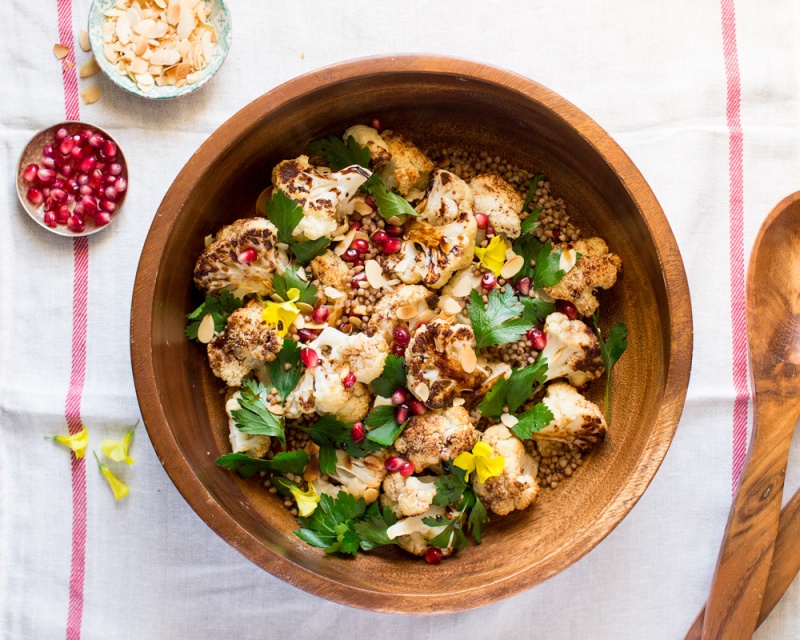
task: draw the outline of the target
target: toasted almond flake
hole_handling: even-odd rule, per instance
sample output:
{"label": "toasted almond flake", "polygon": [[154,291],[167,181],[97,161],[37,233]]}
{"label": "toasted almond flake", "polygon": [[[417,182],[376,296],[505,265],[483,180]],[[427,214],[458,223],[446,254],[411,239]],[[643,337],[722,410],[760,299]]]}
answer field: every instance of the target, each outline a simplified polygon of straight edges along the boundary
{"label": "toasted almond flake", "polygon": [[53,50],[55,57],[60,60],[64,58],[68,55],[70,50],[67,46],[60,43],[54,44]]}
{"label": "toasted almond flake", "polygon": [[180,39],[188,38],[192,33],[197,25],[197,17],[192,11],[185,11],[182,6],[180,17],[177,26],[177,34]]}
{"label": "toasted almond flake", "polygon": [[299,278],[305,282],[308,282],[308,277],[304,268],[303,267],[299,267],[297,271],[297,274]]}
{"label": "toasted almond flake", "polygon": [[309,314],[313,312],[313,306],[303,302],[296,302],[296,306],[302,314]]}
{"label": "toasted almond flake", "polygon": [[464,297],[470,294],[473,289],[471,271],[471,267],[458,276],[458,280],[455,282],[451,291],[451,295],[455,297]]}
{"label": "toasted almond flake", "polygon": [[284,409],[280,405],[276,405],[272,404],[267,407],[270,412],[275,415],[283,415],[284,413]]}
{"label": "toasted almond flake", "polygon": [[294,328],[299,329],[297,330],[302,329],[306,327],[306,324],[305,319],[303,315],[298,315],[295,319],[293,323]]}
{"label": "toasted almond flake", "polygon": [[112,64],[116,64],[118,60],[118,54],[110,44],[104,44],[104,55],[108,61]]}
{"label": "toasted almond flake", "polygon": [[353,325],[349,324],[344,324],[340,329],[341,332],[346,334],[350,334],[351,333],[353,329]]}
{"label": "toasted almond flake", "polygon": [[72,61],[67,59],[65,62],[66,66],[70,69],[74,68],[75,65],[74,64]]}
{"label": "toasted almond flake", "polygon": [[470,373],[474,372],[477,366],[477,358],[474,350],[468,346],[464,346],[461,350],[460,356],[463,372]]}
{"label": "toasted almond flake", "polygon": [[327,323],[328,326],[335,327],[337,323],[343,314],[343,307],[336,307],[330,312]]}
{"label": "toasted almond flake", "polygon": [[95,85],[85,88],[80,91],[80,95],[82,99],[85,104],[92,104],[96,102],[100,97],[101,91],[99,87]]}
{"label": "toasted almond flake", "polygon": [[364,493],[364,499],[367,504],[374,503],[378,498],[379,493],[375,488],[369,487],[371,488],[366,489]]}
{"label": "toasted almond flake", "polygon": [[367,203],[362,200],[357,200],[353,205],[354,211],[364,216],[371,215],[373,211],[371,207]]}
{"label": "toasted almond flake", "polygon": [[348,322],[352,325],[357,329],[361,329],[363,325],[363,324],[362,320],[358,317],[354,316],[348,319]]}
{"label": "toasted almond flake", "polygon": [[564,249],[561,255],[559,263],[559,268],[566,272],[572,269],[575,265],[577,261],[577,252],[574,248],[572,249]]}
{"label": "toasted almond flake", "polygon": [[[115,30],[116,36],[120,43],[124,45],[128,44],[131,40],[133,33],[131,26],[126,14],[119,16],[115,25]],[[142,23],[141,21],[137,26],[137,29]]]}
{"label": "toasted almond flake", "polygon": [[429,399],[430,390],[427,384],[421,381],[414,389],[414,394],[420,401],[425,402]]}
{"label": "toasted almond flake", "polygon": [[409,305],[407,306],[403,306],[398,308],[395,313],[396,317],[400,320],[409,320],[415,317],[419,314],[419,310],[417,306]]}
{"label": "toasted almond flake", "polygon": [[215,323],[212,314],[207,313],[200,322],[197,333],[197,337],[200,342],[204,344],[210,343],[214,336],[215,330]]}
{"label": "toasted almond flake", "polygon": [[[139,21],[136,26],[133,30],[135,33],[149,37],[150,30],[154,28],[156,24],[155,20],[148,18]],[[117,32],[119,36],[119,23],[124,18],[120,17],[117,21]],[[131,27],[127,20],[127,17],[124,17],[125,21],[128,27]]]}
{"label": "toasted almond flake", "polygon": [[208,234],[210,235],[205,236],[204,241],[206,247],[207,247],[214,241],[214,237],[213,234]]}
{"label": "toasted almond flake", "polygon": [[453,406],[463,406],[465,403],[465,399],[460,397],[458,397],[453,400]]}
{"label": "toasted almond flake", "polygon": [[393,216],[388,219],[387,220],[387,224],[392,225],[399,226],[403,224],[404,220],[404,219],[398,216]]}
{"label": "toasted almond flake", "polygon": [[138,86],[144,91],[148,90],[154,86],[154,78],[148,73],[144,73],[136,75],[136,81]]}
{"label": "toasted almond flake", "polygon": [[100,69],[95,58],[93,57],[88,60],[80,67],[79,74],[81,78],[85,78],[90,77],[100,71]]}
{"label": "toasted almond flake", "polygon": [[81,29],[79,33],[79,44],[81,48],[85,53],[91,50],[91,48],[88,33],[85,29]]}
{"label": "toasted almond flake", "polygon": [[155,50],[150,60],[151,65],[158,65],[169,66],[177,64],[180,61],[181,57],[178,51],[173,49],[166,49],[162,47]]}
{"label": "toasted almond flake", "polygon": [[306,321],[305,324],[305,328],[309,329],[320,330],[327,328],[328,326],[327,322],[322,323],[318,323]]}
{"label": "toasted almond flake", "polygon": [[341,257],[344,253],[349,247],[355,237],[356,231],[357,230],[351,229],[337,245],[334,249],[334,254]]}
{"label": "toasted almond flake", "polygon": [[335,288],[331,286],[325,286],[324,293],[327,298],[334,300],[341,298],[345,296],[345,294]]}
{"label": "toasted almond flake", "polygon": [[510,279],[520,271],[524,265],[525,260],[521,255],[516,255],[506,262],[501,269],[500,276],[506,279]]}
{"label": "toasted almond flake", "polygon": [[361,304],[354,307],[352,311],[354,315],[362,316],[366,315],[367,311],[367,309],[365,305]]}
{"label": "toasted almond flake", "polygon": [[451,297],[444,298],[442,305],[442,309],[449,314],[454,316],[462,311],[462,307],[456,300]]}
{"label": "toasted almond flake", "polygon": [[379,263],[373,259],[365,261],[364,270],[368,282],[374,289],[380,289],[388,286],[381,267]]}
{"label": "toasted almond flake", "polygon": [[500,419],[503,424],[510,429],[517,425],[519,421],[515,416],[508,413],[503,413]]}

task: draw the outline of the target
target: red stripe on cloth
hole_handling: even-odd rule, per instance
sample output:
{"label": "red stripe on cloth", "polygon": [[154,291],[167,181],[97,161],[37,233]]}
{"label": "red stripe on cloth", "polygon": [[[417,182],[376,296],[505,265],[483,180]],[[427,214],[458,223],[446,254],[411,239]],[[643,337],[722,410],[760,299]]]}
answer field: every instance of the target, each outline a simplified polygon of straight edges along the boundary
{"label": "red stripe on cloth", "polygon": [[[83,429],[80,410],[85,378],[86,356],[89,256],[89,245],[86,236],[74,239],[73,314],[71,372],[65,407],[65,415],[70,435]],[[87,519],[87,493],[86,460],[75,458],[73,453],[71,470],[73,503],[72,541],[68,612],[66,635],[67,640],[80,640],[81,636],[84,595]],[[58,29],[60,42],[70,48],[69,54],[62,61],[62,76],[66,119],[71,120],[80,120],[80,106],[74,47],[75,40],[72,25],[72,0],[57,0]]]}
{"label": "red stripe on cloth", "polygon": [[741,83],[737,49],[735,7],[735,0],[721,0],[723,48],[727,86],[727,97],[726,114],[729,138],[729,234],[733,379],[735,393],[733,420],[732,491],[736,487],[746,457],[748,412],[750,393],[748,384],[747,333],[745,301],[744,217],[743,194],[743,135],[741,123]]}

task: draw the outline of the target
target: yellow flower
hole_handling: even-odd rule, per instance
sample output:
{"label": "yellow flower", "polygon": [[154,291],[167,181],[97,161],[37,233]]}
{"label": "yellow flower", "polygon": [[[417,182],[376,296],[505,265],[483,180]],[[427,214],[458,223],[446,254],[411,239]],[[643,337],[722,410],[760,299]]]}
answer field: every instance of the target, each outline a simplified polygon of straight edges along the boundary
{"label": "yellow flower", "polygon": [[463,452],[455,458],[454,464],[467,472],[467,478],[473,471],[477,472],[479,482],[484,483],[488,478],[500,475],[504,468],[504,458],[501,456],[491,456],[493,451],[490,445],[485,442],[478,442],[473,448],[472,452]]}
{"label": "yellow flower", "polygon": [[76,458],[83,458],[85,455],[85,451],[88,444],[88,432],[86,428],[83,428],[82,430],[72,435],[66,436],[56,436],[52,438],[52,440],[69,448],[75,453]]}
{"label": "yellow flower", "polygon": [[293,486],[289,488],[296,501],[300,517],[308,517],[315,511],[320,500],[320,495],[317,494],[313,486],[309,485],[307,492],[302,492],[299,487]]}
{"label": "yellow flower", "polygon": [[134,462],[134,459],[128,455],[129,448],[134,434],[135,427],[126,433],[122,440],[116,440],[104,439],[101,446],[101,450],[105,457],[116,462],[124,462],[131,466]]}
{"label": "yellow flower", "polygon": [[506,250],[506,243],[498,236],[494,236],[489,243],[487,247],[483,248],[476,246],[473,253],[479,258],[480,264],[493,272],[498,278],[505,260]]}
{"label": "yellow flower", "polygon": [[292,288],[287,291],[289,300],[282,302],[278,302],[266,301],[262,316],[264,321],[270,326],[276,327],[279,336],[284,337],[300,312],[293,302],[299,301],[300,291],[296,288]]}
{"label": "yellow flower", "polygon": [[124,497],[129,493],[129,489],[123,482],[119,480],[107,466],[101,463],[95,451],[94,454],[98,464],[101,473],[107,481],[111,489],[115,499],[117,501]]}

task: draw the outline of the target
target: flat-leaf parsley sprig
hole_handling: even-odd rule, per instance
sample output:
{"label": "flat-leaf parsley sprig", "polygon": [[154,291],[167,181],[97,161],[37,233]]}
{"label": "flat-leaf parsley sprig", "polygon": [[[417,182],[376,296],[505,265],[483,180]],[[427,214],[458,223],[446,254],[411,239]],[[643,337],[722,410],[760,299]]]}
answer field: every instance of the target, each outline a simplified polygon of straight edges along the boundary
{"label": "flat-leaf parsley sprig", "polygon": [[224,330],[229,316],[236,310],[243,306],[243,300],[235,297],[231,292],[222,290],[218,296],[207,296],[202,304],[193,311],[187,315],[187,319],[194,321],[185,328],[185,333],[188,338],[194,340],[198,340],[198,330],[203,319],[206,315],[211,314],[213,319],[215,332],[218,333]]}
{"label": "flat-leaf parsley sprig", "polygon": [[627,330],[626,325],[622,322],[613,325],[608,335],[607,339],[604,340],[599,325],[599,311],[596,311],[592,318],[596,333],[597,333],[601,352],[601,358],[606,371],[605,408],[606,423],[610,423],[610,387],[611,369],[624,353],[628,346],[627,339]]}
{"label": "flat-leaf parsley sprig", "polygon": [[290,198],[277,188],[271,198],[266,200],[266,216],[277,228],[279,241],[287,244],[294,255],[301,264],[305,265],[313,258],[324,253],[330,242],[329,238],[322,237],[315,240],[299,242],[291,235],[303,217],[303,208],[297,201]]}
{"label": "flat-leaf parsley sprig", "polygon": [[471,321],[476,341],[476,348],[481,349],[491,345],[515,342],[521,338],[535,323],[522,317],[524,306],[514,294],[510,286],[506,286],[504,292],[493,288],[488,295],[488,302],[486,306],[480,293],[476,289],[470,293],[467,311]]}

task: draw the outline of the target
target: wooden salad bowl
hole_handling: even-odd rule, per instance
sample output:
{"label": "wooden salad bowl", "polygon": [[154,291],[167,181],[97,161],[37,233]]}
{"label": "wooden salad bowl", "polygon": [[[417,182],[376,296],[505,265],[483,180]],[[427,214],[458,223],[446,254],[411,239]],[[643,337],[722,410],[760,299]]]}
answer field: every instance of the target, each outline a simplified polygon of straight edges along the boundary
{"label": "wooden salad bowl", "polygon": [[[165,196],[146,239],[135,282],[131,322],[132,365],[140,407],[149,435],[167,473],[193,509],[213,530],[257,565],[297,587],[334,601],[375,611],[413,613],[445,613],[486,605],[532,587],[573,564],[608,535],[641,496],[655,474],[673,438],[685,400],[692,355],[692,321],[688,287],[681,256],[668,223],[653,193],[629,158],[596,123],[560,96],[525,77],[477,63],[437,56],[391,56],[343,63],[296,78],[255,100],[220,127],[190,159]],[[342,134],[348,126],[377,119],[420,144],[442,143],[497,154],[520,166],[545,173],[585,236],[597,232],[622,259],[625,267],[615,288],[601,294],[602,327],[625,320],[630,346],[613,371],[612,420],[607,439],[576,473],[553,490],[542,491],[532,509],[492,518],[482,541],[435,567],[394,547],[361,554],[355,559],[327,555],[294,537],[295,518],[255,480],[245,480],[214,465],[215,458],[229,450],[221,382],[211,374],[203,347],[184,338],[185,316],[200,300],[192,282],[192,270],[207,235],[238,218],[252,216],[257,196],[270,182],[271,168],[280,160],[298,156],[312,139]],[[594,383],[591,398],[602,405],[603,383]]]}

